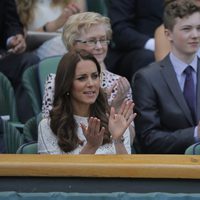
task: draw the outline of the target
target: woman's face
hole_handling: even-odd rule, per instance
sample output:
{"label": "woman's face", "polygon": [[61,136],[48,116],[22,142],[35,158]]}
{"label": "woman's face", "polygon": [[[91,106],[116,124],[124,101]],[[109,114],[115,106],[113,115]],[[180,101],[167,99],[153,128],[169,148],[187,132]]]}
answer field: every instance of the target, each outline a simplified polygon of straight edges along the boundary
{"label": "woman's face", "polygon": [[89,28],[86,32],[82,30],[81,32],[80,30],[80,35],[75,45],[75,48],[80,50],[84,50],[92,54],[97,60],[100,64],[102,64],[107,54],[108,46],[108,42],[106,34],[105,26],[102,24],[98,24],[100,25],[94,25]]}
{"label": "woman's face", "polygon": [[80,114],[80,112],[83,112],[88,111],[90,105],[94,103],[96,100],[99,94],[100,84],[100,77],[97,68],[96,64],[93,61],[89,60],[82,60],[77,64],[76,68],[75,73],[71,94],[72,103],[76,114]]}

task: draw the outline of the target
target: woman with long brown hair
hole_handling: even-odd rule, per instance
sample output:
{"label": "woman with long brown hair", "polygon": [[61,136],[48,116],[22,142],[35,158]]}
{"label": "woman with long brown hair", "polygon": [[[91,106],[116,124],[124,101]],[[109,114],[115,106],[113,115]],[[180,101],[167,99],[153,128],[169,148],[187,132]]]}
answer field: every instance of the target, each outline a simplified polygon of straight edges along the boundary
{"label": "woman with long brown hair", "polygon": [[130,133],[128,128],[135,116],[133,113],[133,108],[134,104],[130,99],[123,102],[118,112],[117,113],[114,107],[109,108],[105,94],[100,87],[100,78],[101,68],[98,61],[91,54],[84,52],[78,53],[73,51],[64,55],[59,64],[56,75],[55,84],[55,91],[53,104],[53,108],[50,112],[50,117],[42,120],[39,126],[38,145],[38,153],[60,154],[64,153],[77,154],[122,154],[131,153],[130,140]]}

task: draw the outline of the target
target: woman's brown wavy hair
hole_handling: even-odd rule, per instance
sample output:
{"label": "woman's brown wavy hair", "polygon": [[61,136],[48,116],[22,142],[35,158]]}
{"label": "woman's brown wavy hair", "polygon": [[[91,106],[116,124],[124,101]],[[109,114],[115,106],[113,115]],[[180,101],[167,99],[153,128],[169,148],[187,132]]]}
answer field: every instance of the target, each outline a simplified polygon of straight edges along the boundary
{"label": "woman's brown wavy hair", "polygon": [[[100,77],[101,70],[100,66],[98,62],[93,55],[86,52],[76,52],[72,51],[65,54],[61,60],[58,67],[56,74],[55,83],[55,93],[53,105],[53,109],[50,112],[50,116],[51,120],[50,122],[50,126],[52,130],[58,139],[58,144],[64,152],[69,152],[73,150],[80,144],[82,145],[84,143],[77,137],[77,129],[79,125],[76,122],[74,118],[74,113],[71,99],[70,95],[72,86],[74,79],[76,67],[78,63],[82,60],[90,60],[96,64],[99,75]],[[101,123],[101,127],[105,127],[106,130],[104,135],[103,144],[110,142],[110,134],[108,130],[108,118],[107,114],[109,110],[109,107],[107,102],[107,98],[105,94],[101,88],[100,89],[99,94],[94,104],[91,105],[90,110],[90,116],[94,116],[100,119]]]}

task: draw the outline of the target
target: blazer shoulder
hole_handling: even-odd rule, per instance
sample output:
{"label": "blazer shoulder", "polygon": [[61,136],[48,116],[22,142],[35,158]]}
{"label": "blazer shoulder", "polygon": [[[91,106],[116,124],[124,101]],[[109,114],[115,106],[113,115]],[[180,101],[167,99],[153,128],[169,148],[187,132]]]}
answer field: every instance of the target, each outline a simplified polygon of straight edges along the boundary
{"label": "blazer shoulder", "polygon": [[161,70],[161,66],[162,66],[160,62],[154,62],[141,69],[137,71],[135,75],[145,75],[152,76],[152,75],[157,73],[157,72]]}
{"label": "blazer shoulder", "polygon": [[162,70],[163,68],[168,67],[172,65],[170,61],[169,55],[169,53],[166,57],[159,61],[156,61],[151,63],[145,67],[137,71],[139,72],[136,73],[141,74],[149,74],[149,76],[152,76],[152,74],[156,74]]}

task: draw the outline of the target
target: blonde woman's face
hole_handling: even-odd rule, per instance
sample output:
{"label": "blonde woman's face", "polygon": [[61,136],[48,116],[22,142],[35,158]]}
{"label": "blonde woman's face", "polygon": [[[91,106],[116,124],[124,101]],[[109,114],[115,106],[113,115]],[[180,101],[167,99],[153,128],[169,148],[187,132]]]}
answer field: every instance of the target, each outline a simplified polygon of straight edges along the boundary
{"label": "blonde woman's face", "polygon": [[106,27],[102,24],[98,25],[94,25],[89,28],[86,32],[82,30],[81,32],[80,30],[80,35],[78,39],[76,40],[79,41],[75,44],[75,48],[81,50],[79,49],[84,50],[92,54],[97,60],[101,65],[103,63],[107,53],[108,47],[106,32],[105,28]]}

